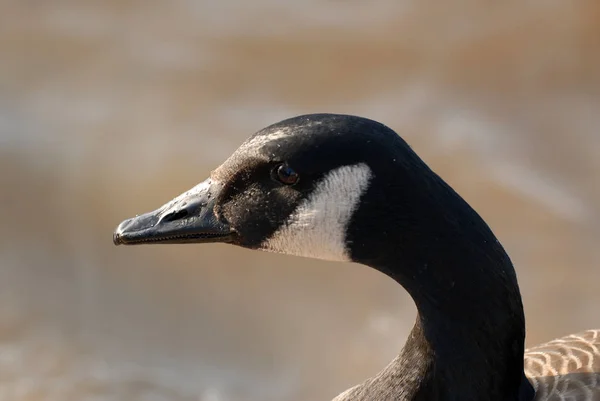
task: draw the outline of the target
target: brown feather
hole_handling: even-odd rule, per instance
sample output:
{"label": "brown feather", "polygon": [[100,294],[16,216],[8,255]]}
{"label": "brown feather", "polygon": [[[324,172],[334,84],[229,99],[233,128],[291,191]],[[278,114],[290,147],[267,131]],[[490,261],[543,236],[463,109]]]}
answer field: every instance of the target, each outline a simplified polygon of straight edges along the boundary
{"label": "brown feather", "polygon": [[535,401],[600,401],[600,329],[598,330],[590,330],[567,336],[527,349],[525,353],[525,372],[536,391]]}

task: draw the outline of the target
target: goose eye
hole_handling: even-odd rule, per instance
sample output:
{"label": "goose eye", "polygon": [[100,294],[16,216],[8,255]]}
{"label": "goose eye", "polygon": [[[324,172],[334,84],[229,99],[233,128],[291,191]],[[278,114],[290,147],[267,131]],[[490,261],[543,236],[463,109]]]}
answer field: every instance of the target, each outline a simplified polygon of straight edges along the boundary
{"label": "goose eye", "polygon": [[275,178],[281,183],[285,185],[293,185],[297,183],[299,179],[299,175],[290,167],[284,164],[281,164],[274,169],[275,174]]}

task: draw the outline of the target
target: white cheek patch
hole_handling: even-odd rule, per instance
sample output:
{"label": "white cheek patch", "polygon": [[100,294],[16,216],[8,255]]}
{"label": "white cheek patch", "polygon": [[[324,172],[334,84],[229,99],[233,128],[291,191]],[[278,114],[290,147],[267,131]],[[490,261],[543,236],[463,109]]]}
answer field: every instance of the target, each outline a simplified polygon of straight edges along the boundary
{"label": "white cheek patch", "polygon": [[370,168],[364,163],[354,165],[344,166],[331,171],[320,181],[308,198],[301,202],[297,208],[290,216],[289,220],[268,239],[261,246],[264,250],[292,255],[336,261],[349,261],[350,259],[345,240],[347,227],[352,216],[357,207],[362,195],[366,190],[372,175]]}

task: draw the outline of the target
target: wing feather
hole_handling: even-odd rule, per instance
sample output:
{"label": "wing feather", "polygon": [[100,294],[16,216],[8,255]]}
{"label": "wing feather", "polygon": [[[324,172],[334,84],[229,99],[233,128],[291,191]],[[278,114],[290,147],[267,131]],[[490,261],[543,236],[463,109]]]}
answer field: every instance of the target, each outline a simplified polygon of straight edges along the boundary
{"label": "wing feather", "polygon": [[525,355],[525,372],[536,391],[535,401],[600,401],[600,329],[598,330],[590,330],[567,336],[527,349]]}

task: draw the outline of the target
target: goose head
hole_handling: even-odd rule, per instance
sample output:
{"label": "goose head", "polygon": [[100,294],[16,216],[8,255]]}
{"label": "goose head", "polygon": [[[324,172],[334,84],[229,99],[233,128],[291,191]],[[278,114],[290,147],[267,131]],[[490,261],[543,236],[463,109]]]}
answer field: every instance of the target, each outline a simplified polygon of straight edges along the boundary
{"label": "goose head", "polygon": [[333,261],[349,261],[368,265],[393,278],[410,293],[420,310],[431,308],[439,315],[462,318],[465,310],[479,309],[476,313],[482,313],[487,299],[491,304],[497,300],[488,292],[496,288],[500,302],[517,302],[510,307],[520,309],[520,297],[512,264],[488,226],[473,209],[419,158],[406,142],[390,128],[373,120],[349,115],[314,114],[291,118],[264,128],[250,137],[204,181],[153,211],[123,221],[112,235],[115,244],[229,243],[247,248]]}
{"label": "goose head", "polygon": [[343,115],[320,114],[295,117],[270,126],[256,133],[247,140],[204,181],[154,211],[126,220],[120,224],[114,234],[114,244],[198,243],[225,242],[248,248],[335,261],[362,261],[376,257],[376,243],[393,231],[391,226],[401,220],[407,233],[418,229],[413,212],[415,207],[424,207],[430,195],[428,177],[429,169],[396,133],[382,124],[363,118]]}

